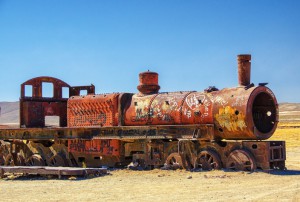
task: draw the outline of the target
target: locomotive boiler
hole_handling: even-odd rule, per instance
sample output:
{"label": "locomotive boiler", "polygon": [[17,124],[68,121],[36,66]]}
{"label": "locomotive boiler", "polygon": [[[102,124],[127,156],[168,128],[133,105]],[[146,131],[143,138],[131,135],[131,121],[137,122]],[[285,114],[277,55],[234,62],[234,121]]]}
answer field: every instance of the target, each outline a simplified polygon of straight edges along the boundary
{"label": "locomotive boiler", "polygon": [[[112,93],[96,95],[94,86],[71,86],[60,80],[49,77],[40,77],[29,80],[21,85],[20,112],[20,129],[0,129],[0,136],[2,140],[0,160],[1,164],[28,165],[73,166],[85,166],[92,167],[109,166],[113,167],[130,165],[129,168],[140,169],[159,167],[170,169],[181,168],[207,170],[223,168],[252,171],[257,168],[266,170],[276,168],[284,169],[285,165],[285,141],[261,141],[270,138],[275,131],[278,121],[278,106],[275,96],[265,83],[261,83],[257,86],[250,82],[251,55],[238,55],[238,87],[220,89],[212,86],[202,91],[159,92],[158,73],[148,71],[139,74],[138,93]],[[53,98],[42,97],[42,85],[46,82],[53,83]],[[59,116],[59,121],[56,127],[46,127],[45,116]],[[25,89],[27,85],[32,86],[32,96],[25,96]],[[62,88],[69,88],[69,98],[62,98]],[[79,95],[82,90],[87,91],[86,95]]]}

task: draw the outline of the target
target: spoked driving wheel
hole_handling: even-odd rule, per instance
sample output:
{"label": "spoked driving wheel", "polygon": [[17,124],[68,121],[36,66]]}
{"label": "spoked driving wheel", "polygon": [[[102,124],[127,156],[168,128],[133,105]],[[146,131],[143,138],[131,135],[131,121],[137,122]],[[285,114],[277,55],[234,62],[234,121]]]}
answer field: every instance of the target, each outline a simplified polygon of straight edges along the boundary
{"label": "spoked driving wheel", "polygon": [[26,160],[26,165],[29,166],[44,166],[45,164],[44,160],[43,159],[40,155],[36,154],[35,154],[31,156]]}
{"label": "spoked driving wheel", "polygon": [[248,152],[244,150],[235,150],[231,152],[227,160],[226,166],[229,170],[230,169],[237,171],[254,171],[256,168],[256,164],[253,156]]}
{"label": "spoked driving wheel", "polygon": [[0,166],[1,166],[5,165],[6,157],[10,154],[9,143],[6,142],[2,140],[0,140]]}
{"label": "spoked driving wheel", "polygon": [[14,158],[13,158],[12,154],[8,154],[5,158],[5,164],[3,165],[8,166],[15,166]]}
{"label": "spoked driving wheel", "polygon": [[207,150],[205,150],[200,152],[196,159],[194,167],[196,169],[208,170],[212,170],[221,169],[221,161],[217,153],[213,151]]}
{"label": "spoked driving wheel", "polygon": [[5,156],[2,154],[0,154],[0,166],[3,166],[5,163]]}
{"label": "spoked driving wheel", "polygon": [[182,169],[183,167],[182,160],[181,156],[177,153],[172,153],[167,157],[166,162],[165,164],[166,168],[175,170],[176,169]]}
{"label": "spoked driving wheel", "polygon": [[9,154],[5,157],[5,160],[4,165],[7,166],[21,166],[25,165],[25,160],[24,158],[20,153],[16,154],[15,159],[14,157],[11,153]]}
{"label": "spoked driving wheel", "polygon": [[68,165],[67,164],[64,158],[60,154],[56,154],[54,155],[50,158],[49,165],[50,166],[60,167],[64,167]]}

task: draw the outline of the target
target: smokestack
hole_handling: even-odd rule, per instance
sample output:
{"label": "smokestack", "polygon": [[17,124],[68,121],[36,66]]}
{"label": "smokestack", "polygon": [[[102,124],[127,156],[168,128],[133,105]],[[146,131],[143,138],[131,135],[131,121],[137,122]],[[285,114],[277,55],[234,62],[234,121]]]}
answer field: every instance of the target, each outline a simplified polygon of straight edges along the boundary
{"label": "smokestack", "polygon": [[143,72],[139,74],[139,82],[140,82],[137,88],[140,92],[140,93],[145,94],[149,94],[158,93],[160,87],[158,84],[158,74],[155,72],[151,72],[148,70],[147,72]]}
{"label": "smokestack", "polygon": [[251,68],[251,64],[250,59],[251,61],[251,55],[249,54],[242,54],[237,56],[238,64],[238,82],[240,86],[248,86],[250,84]]}

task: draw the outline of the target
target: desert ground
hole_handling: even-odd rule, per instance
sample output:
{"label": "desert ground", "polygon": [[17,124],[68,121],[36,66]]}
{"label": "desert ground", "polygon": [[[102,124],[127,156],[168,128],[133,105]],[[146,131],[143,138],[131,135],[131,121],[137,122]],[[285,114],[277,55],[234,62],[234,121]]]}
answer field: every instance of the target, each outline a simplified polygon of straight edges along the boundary
{"label": "desert ground", "polygon": [[269,173],[258,171],[252,173],[244,172],[230,172],[225,170],[202,172],[191,172],[183,170],[169,171],[157,169],[150,171],[115,170],[110,172],[110,174],[101,177],[81,178],[64,178],[64,179],[40,177],[35,176],[27,177],[23,176],[19,177],[10,175],[3,179],[0,179],[0,197],[1,201],[239,201],[243,200],[250,201],[300,201],[300,122],[296,120],[300,113],[295,112],[291,113],[281,113],[279,126],[271,140],[285,140],[287,148],[287,159],[286,163],[287,171],[273,171]]}

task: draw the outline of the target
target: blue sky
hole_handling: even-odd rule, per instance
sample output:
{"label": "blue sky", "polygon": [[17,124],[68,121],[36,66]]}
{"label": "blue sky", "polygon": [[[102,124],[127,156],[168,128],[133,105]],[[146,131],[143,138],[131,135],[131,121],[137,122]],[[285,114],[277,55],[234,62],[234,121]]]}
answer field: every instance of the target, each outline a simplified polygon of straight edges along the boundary
{"label": "blue sky", "polygon": [[31,78],[39,76],[49,76],[56,77],[72,85],[88,85],[92,83],[96,86],[96,93],[113,92],[137,92],[138,78],[138,73],[148,70],[159,72],[159,83],[162,91],[196,90],[201,91],[209,86],[214,85],[220,88],[237,86],[237,66],[236,55],[243,53],[252,54],[252,70],[251,81],[256,84],[260,82],[269,82],[269,86],[274,92],[279,102],[300,102],[300,1],[275,1],[210,0],[186,1],[179,0],[165,1],[130,0],[126,1],[109,0],[105,1],[97,0],[50,0],[25,0],[0,0],[0,101],[15,101],[19,99],[20,93],[20,84]]}

